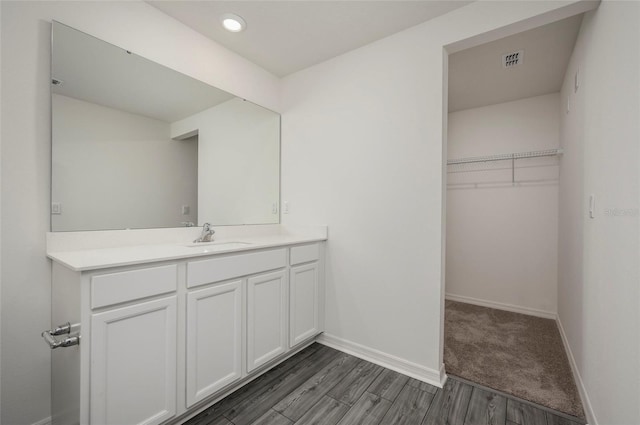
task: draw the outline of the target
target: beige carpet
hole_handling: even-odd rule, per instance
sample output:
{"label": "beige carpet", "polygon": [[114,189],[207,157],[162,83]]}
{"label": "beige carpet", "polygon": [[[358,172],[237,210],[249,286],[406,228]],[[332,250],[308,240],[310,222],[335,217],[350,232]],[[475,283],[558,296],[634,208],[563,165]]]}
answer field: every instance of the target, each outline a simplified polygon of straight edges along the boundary
{"label": "beige carpet", "polygon": [[446,300],[445,313],[445,342],[444,359],[447,373],[454,375],[579,418],[584,418],[584,413],[559,332],[555,321],[536,317]]}

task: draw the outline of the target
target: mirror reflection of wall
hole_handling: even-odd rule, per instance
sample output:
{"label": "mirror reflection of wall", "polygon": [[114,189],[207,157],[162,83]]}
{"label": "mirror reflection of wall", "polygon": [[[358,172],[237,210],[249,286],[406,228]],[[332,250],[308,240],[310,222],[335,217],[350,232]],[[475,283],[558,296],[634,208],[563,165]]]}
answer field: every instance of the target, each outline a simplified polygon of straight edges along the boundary
{"label": "mirror reflection of wall", "polygon": [[63,231],[171,227],[208,222],[218,225],[279,223],[280,115],[59,23],[53,22],[52,79],[52,231]]}
{"label": "mirror reflection of wall", "polygon": [[279,139],[280,118],[277,114],[237,97],[207,110],[172,124],[172,138],[181,139],[197,131],[199,140],[198,187],[198,216],[205,217],[213,223],[220,224],[261,223],[278,214],[279,182],[279,146],[272,143],[264,143],[264,139],[275,140]]}
{"label": "mirror reflection of wall", "polygon": [[[52,97],[54,148],[52,152],[53,176],[52,201],[61,207],[60,214],[52,214],[52,229],[57,231],[157,227],[177,227],[182,222],[196,222],[197,202],[197,142],[170,140],[170,123],[54,93]],[[182,204],[189,209],[188,214],[182,214]]]}

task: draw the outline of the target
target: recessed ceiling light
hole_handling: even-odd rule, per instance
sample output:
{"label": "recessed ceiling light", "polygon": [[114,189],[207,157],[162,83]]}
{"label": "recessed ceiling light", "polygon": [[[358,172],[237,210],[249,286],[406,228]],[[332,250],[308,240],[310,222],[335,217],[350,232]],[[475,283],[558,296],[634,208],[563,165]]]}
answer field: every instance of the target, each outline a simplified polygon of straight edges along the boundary
{"label": "recessed ceiling light", "polygon": [[233,14],[225,14],[220,17],[223,27],[230,32],[240,32],[246,28],[246,22],[240,16]]}

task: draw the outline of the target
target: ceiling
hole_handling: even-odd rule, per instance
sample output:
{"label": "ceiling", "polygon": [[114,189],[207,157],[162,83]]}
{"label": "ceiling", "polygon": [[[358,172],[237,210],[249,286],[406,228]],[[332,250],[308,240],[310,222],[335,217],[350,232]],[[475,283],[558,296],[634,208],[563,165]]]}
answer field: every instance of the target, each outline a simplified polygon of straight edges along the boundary
{"label": "ceiling", "polygon": [[[560,91],[566,70],[575,44],[583,15],[577,15],[572,17],[521,33],[449,55],[449,112],[501,103]],[[524,62],[511,68],[503,68],[501,60],[503,54],[524,49]]]}
{"label": "ceiling", "polygon": [[53,85],[51,90],[55,93],[112,108],[168,122],[174,122],[228,100],[235,96],[197,80],[62,24],[55,22],[53,26],[52,78],[63,81],[62,85]]}
{"label": "ceiling", "polygon": [[[379,0],[367,1],[184,1],[149,0],[148,3],[190,27],[274,74],[281,77],[311,66],[469,4],[472,1]],[[243,17],[248,27],[240,33],[229,33],[220,26],[219,17],[226,13],[233,13]]]}

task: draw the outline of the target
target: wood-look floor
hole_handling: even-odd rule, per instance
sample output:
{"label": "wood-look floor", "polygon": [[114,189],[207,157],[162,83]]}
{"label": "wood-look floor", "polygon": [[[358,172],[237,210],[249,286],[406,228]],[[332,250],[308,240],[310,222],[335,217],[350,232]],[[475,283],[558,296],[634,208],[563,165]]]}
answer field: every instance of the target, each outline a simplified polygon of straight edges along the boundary
{"label": "wood-look floor", "polygon": [[334,425],[375,424],[461,425],[580,425],[566,418],[455,379],[449,378],[443,390],[322,345],[315,343],[187,422],[186,425]]}

